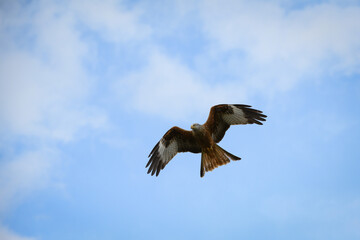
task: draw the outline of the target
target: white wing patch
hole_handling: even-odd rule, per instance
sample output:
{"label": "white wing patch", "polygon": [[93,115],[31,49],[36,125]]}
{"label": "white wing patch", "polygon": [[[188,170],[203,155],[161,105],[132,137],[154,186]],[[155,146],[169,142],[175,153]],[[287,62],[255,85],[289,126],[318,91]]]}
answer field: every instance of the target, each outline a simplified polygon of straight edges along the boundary
{"label": "white wing patch", "polygon": [[158,151],[161,161],[165,163],[166,165],[177,153],[178,149],[178,145],[176,140],[173,140],[166,148],[165,145],[163,143],[162,139],[159,144],[159,148]]}
{"label": "white wing patch", "polygon": [[232,105],[230,105],[233,110],[233,113],[231,114],[224,114],[223,116],[223,120],[230,125],[243,124],[247,124],[248,122],[247,118],[246,118],[243,110],[236,107]]}

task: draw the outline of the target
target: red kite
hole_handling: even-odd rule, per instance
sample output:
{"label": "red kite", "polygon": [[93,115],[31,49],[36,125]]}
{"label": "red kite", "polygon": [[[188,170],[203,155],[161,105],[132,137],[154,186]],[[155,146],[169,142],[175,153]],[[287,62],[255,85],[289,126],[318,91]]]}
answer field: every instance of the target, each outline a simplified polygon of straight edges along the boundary
{"label": "red kite", "polygon": [[147,174],[148,173],[158,176],[160,172],[178,152],[184,152],[201,153],[201,159],[200,176],[203,177],[207,171],[211,171],[219,166],[224,165],[230,162],[229,158],[233,160],[239,160],[242,159],[228,152],[216,144],[220,142],[231,125],[246,124],[254,124],[262,125],[262,121],[266,121],[266,115],[262,114],[262,111],[252,109],[250,105],[234,104],[220,104],[212,107],[209,114],[207,121],[202,125],[196,123],[191,126],[192,131],[188,131],[175,126],[168,130],[158,143],[155,146],[149,155],[150,159],[145,167],[149,167]]}

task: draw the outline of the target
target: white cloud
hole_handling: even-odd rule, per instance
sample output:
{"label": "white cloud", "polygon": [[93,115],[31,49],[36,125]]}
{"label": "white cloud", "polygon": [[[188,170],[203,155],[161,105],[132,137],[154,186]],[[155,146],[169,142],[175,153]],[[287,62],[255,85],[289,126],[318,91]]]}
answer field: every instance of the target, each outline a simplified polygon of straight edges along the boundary
{"label": "white cloud", "polygon": [[[79,24],[99,33],[105,40],[117,42],[128,41],[144,38],[149,34],[149,28],[138,23],[140,12],[136,10],[125,10],[118,1],[74,1],[62,3],[47,1],[38,1],[24,4],[14,1],[5,3],[0,10],[0,40],[1,44],[0,71],[0,115],[1,149],[12,149],[11,145],[24,137],[31,140],[31,148],[36,150],[32,152],[21,152],[16,156],[3,160],[0,176],[1,196],[0,209],[4,209],[17,196],[41,187],[48,179],[45,175],[51,175],[53,162],[48,153],[49,149],[57,149],[56,144],[72,141],[79,138],[79,132],[83,129],[106,129],[109,125],[106,114],[97,107],[89,103],[93,94],[96,90],[96,79],[91,76],[84,63],[95,57],[90,45],[82,36],[82,28]],[[21,144],[26,144],[21,140]]]}
{"label": "white cloud", "polygon": [[220,54],[235,50],[241,51],[247,73],[240,76],[245,79],[250,79],[248,84],[264,89],[277,91],[291,88],[299,81],[309,76],[313,78],[325,73],[358,74],[360,67],[360,7],[354,6],[341,6],[334,4],[324,4],[312,5],[299,9],[290,10],[283,7],[279,3],[260,1],[204,1],[201,10],[204,23],[204,31],[213,41],[213,50]]}
{"label": "white cloud", "polygon": [[[0,216],[4,215],[33,192],[39,189],[43,189],[50,184],[54,171],[54,165],[57,158],[57,143],[65,143],[78,139],[83,129],[105,129],[109,126],[106,114],[97,107],[89,103],[96,86],[95,79],[89,73],[83,61],[91,61],[92,51],[88,43],[83,38],[77,24],[82,16],[78,9],[69,7],[67,3],[62,4],[48,1],[35,1],[23,5],[16,2],[4,3],[4,8],[0,9],[0,108],[0,149],[12,152],[13,146],[18,144],[26,149],[35,149],[30,151],[21,150],[15,154],[2,154],[0,173]],[[126,14],[118,9],[114,2],[109,2],[103,11],[110,11],[113,16],[127,15],[116,22],[128,19],[125,24],[127,29],[121,32],[116,32],[123,27],[111,28],[110,23],[113,19],[107,19],[106,13],[95,16],[94,7],[89,18],[94,19],[99,23],[107,23],[96,25],[95,30],[102,31],[104,27],[117,34],[112,40],[116,41],[120,39],[120,35],[124,33],[124,39],[131,40],[134,36],[126,31],[132,31],[136,24],[131,25],[132,13]],[[0,224],[0,239],[28,239],[16,235]],[[89,19],[84,19],[83,23],[93,24]]]}
{"label": "white cloud", "polygon": [[[117,43],[134,40],[142,39],[148,35],[150,31],[148,26],[139,24],[140,11],[123,9],[121,2],[109,0],[110,1],[73,1],[69,3],[59,4],[55,2],[43,1],[30,3],[26,7],[16,2],[6,4],[7,10],[2,12],[0,29],[4,46],[0,60],[0,120],[2,131],[9,131],[17,135],[23,135],[39,137],[67,142],[73,140],[79,130],[83,128],[103,128],[108,126],[106,115],[95,107],[87,103],[92,94],[96,89],[96,80],[89,73],[85,66],[85,61],[90,62],[96,57],[90,43],[83,39],[80,24],[100,34],[105,40]],[[21,38],[28,39],[22,43]]]}
{"label": "white cloud", "polygon": [[66,68],[57,67],[53,68],[33,57],[25,53],[19,53],[6,54],[6,59],[0,59],[0,77],[2,80],[0,83],[0,109],[3,131],[10,131],[16,134],[46,138],[57,140],[68,141],[73,139],[74,135],[78,129],[85,126],[96,127],[100,126],[106,122],[106,118],[99,113],[91,109],[93,107],[84,105],[84,95],[86,95],[88,90],[86,89],[89,84],[83,81],[86,78],[76,78],[82,73],[74,71],[74,75],[65,73]]}
{"label": "white cloud", "polygon": [[224,84],[210,84],[203,81],[199,75],[178,60],[161,53],[155,51],[149,58],[148,64],[142,69],[131,74],[117,82],[115,87],[117,96],[118,94],[127,105],[129,99],[136,109],[147,113],[154,114],[173,119],[186,119],[190,114],[194,114],[198,111],[208,111],[212,105],[224,102],[234,102],[244,100],[246,95],[240,87],[236,89],[232,86]]}
{"label": "white cloud", "polygon": [[150,35],[151,31],[149,26],[140,23],[139,18],[141,17],[141,13],[138,8],[132,9],[125,9],[121,3],[121,2],[113,0],[101,1],[92,0],[90,1],[73,1],[70,6],[77,14],[82,22],[86,24],[86,26],[100,34],[106,40],[116,43],[144,39]]}
{"label": "white cloud", "polygon": [[[72,16],[56,5],[45,4],[33,18],[27,30],[37,37],[30,50],[24,49],[10,42],[11,48],[5,51],[0,60],[0,119],[3,128],[16,134],[46,138],[56,140],[67,141],[72,140],[77,131],[83,127],[98,127],[106,123],[106,117],[100,112],[85,103],[92,89],[92,78],[86,72],[83,63],[88,51],[87,45],[82,41],[74,26],[74,20]],[[14,21],[7,21],[7,26],[3,28],[4,35],[9,35],[5,28],[16,28],[19,20]],[[29,19],[28,13],[24,10],[24,21]],[[13,42],[12,36],[7,36]]]}
{"label": "white cloud", "polygon": [[8,211],[10,207],[17,203],[33,191],[47,186],[50,178],[51,171],[56,161],[56,153],[47,149],[43,149],[39,151],[32,151],[24,153],[12,159],[5,161],[0,164],[0,214]]}
{"label": "white cloud", "polygon": [[11,231],[7,228],[5,226],[1,226],[0,224],[0,239],[5,240],[35,240],[35,238],[26,237],[20,236]]}
{"label": "white cloud", "polygon": [[[122,78],[118,81],[116,94],[121,96],[122,101],[129,100],[126,105],[133,106],[140,111],[147,113],[160,115],[169,118],[184,118],[200,109],[208,109],[211,105],[222,102],[243,102],[255,96],[272,96],[282,91],[293,89],[298,83],[309,80],[318,81],[324,76],[335,75],[360,74],[360,8],[350,2],[343,5],[335,3],[305,5],[301,8],[288,9],[283,1],[268,2],[264,1],[203,1],[202,4],[182,3],[182,12],[175,16],[167,16],[172,24],[175,18],[177,23],[188,20],[190,13],[200,14],[200,22],[195,22],[203,27],[203,37],[209,41],[204,41],[207,45],[202,52],[197,52],[195,56],[185,52],[186,59],[191,58],[195,61],[195,66],[190,62],[186,62],[174,57],[163,48],[161,52],[148,50],[144,58],[149,59],[147,65]],[[153,31],[164,33],[170,36],[180,34],[176,31],[181,29],[181,24],[173,24],[169,25],[170,30],[162,25]],[[216,76],[210,74],[226,73],[225,78]],[[151,48],[159,49],[154,41]],[[207,77],[211,77],[213,81],[208,81]]]}

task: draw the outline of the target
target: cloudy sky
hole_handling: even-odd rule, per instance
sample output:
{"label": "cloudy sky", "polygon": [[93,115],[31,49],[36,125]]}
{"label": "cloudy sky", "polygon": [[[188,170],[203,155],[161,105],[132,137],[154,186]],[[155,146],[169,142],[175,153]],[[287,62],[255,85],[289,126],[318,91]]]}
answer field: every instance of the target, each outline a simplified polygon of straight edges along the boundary
{"label": "cloudy sky", "polygon": [[[348,0],[291,1],[285,0],[263,1],[219,1],[215,0],[193,1],[94,1],[5,0],[0,2],[0,240],[124,239],[360,239],[360,125],[360,2]],[[200,178],[200,155],[185,153],[177,155],[157,178],[146,174],[145,166],[149,152],[166,131],[174,125],[187,129],[195,122],[204,123],[211,106],[220,103],[240,103],[252,105],[269,116],[264,126],[233,126],[219,145],[243,159],[216,169]]]}

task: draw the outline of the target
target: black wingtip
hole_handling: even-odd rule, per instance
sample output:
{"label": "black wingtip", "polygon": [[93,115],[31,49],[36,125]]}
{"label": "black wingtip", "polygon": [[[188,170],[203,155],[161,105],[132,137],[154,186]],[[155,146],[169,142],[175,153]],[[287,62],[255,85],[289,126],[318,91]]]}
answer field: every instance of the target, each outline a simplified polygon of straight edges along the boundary
{"label": "black wingtip", "polygon": [[147,163],[145,167],[146,169],[150,164],[152,159],[150,159]]}
{"label": "black wingtip", "polygon": [[239,108],[245,108],[243,107],[247,108],[251,108],[252,106],[251,105],[241,104],[229,104],[235,106]]}
{"label": "black wingtip", "polygon": [[204,170],[203,166],[201,166],[200,173],[200,177],[203,178],[205,174],[205,170]]}
{"label": "black wingtip", "polygon": [[154,146],[154,147],[150,153],[148,157],[149,157],[158,149],[160,141]]}

